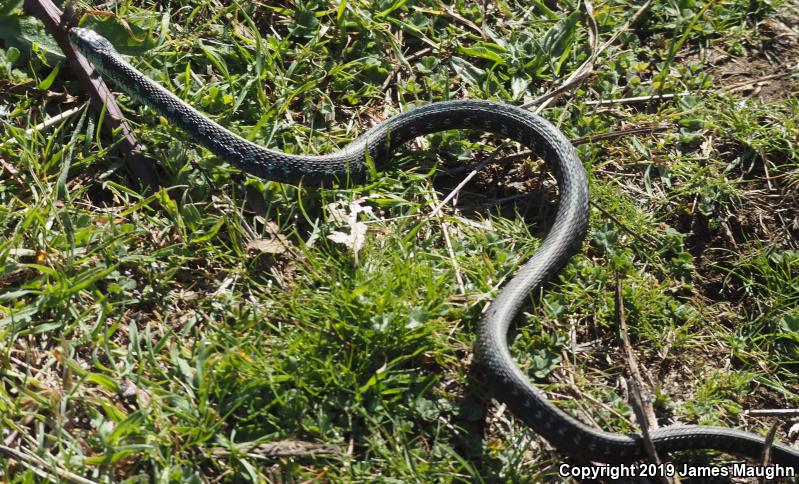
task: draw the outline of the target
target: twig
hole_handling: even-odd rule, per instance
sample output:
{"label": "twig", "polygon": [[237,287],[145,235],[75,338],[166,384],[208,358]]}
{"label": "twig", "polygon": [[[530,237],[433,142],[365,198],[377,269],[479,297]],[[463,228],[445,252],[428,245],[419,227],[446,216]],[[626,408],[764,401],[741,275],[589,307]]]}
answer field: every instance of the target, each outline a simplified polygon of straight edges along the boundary
{"label": "twig", "polygon": [[[381,86],[381,90],[385,91],[394,79],[398,74],[402,68],[402,64],[400,63],[394,67],[394,68],[389,74],[386,79]],[[432,51],[432,48],[428,47],[420,50],[406,57],[404,61],[409,62],[418,58]]]}
{"label": "twig", "polygon": [[106,111],[107,129],[112,130],[120,127],[123,137],[120,146],[128,167],[136,178],[147,188],[156,189],[159,185],[153,161],[136,151],[138,144],[129,125],[125,120],[121,110],[110,90],[85,57],[77,51],[71,44],[66,33],[71,21],[51,0],[24,0],[24,9],[41,20],[49,32],[55,39],[67,58],[84,90],[90,94],[91,107],[97,112]]}
{"label": "twig", "polygon": [[652,101],[653,100],[658,100],[671,99],[684,94],[690,94],[689,92],[677,94],[671,93],[631,97],[625,98],[611,99],[593,100],[585,101],[585,105],[593,105],[600,106],[618,104],[632,104]]}
{"label": "twig", "polygon": [[[432,210],[428,215],[428,218],[440,217],[441,209],[448,203],[453,200],[468,182],[484,167],[499,155],[502,145],[497,148],[471,171],[467,175],[445,198],[444,200],[434,206]],[[448,232],[447,224],[442,219],[441,224],[446,246],[454,268],[457,281],[462,294],[466,293],[465,285],[461,273],[459,265],[457,262]]]}
{"label": "twig", "polygon": [[324,467],[320,473],[319,473],[315,476],[307,480],[302,482],[301,484],[312,484],[319,481],[320,480],[325,476],[330,469],[328,467]]}
{"label": "twig", "polygon": [[211,449],[211,454],[217,456],[226,456],[236,452],[243,453],[255,458],[298,457],[311,457],[327,455],[341,455],[342,449],[335,445],[329,444],[319,444],[310,442],[295,440],[281,440],[278,441],[255,444],[250,443],[246,444],[230,444],[234,451],[223,447],[215,447]]}
{"label": "twig", "polygon": [[446,5],[442,5],[442,9],[448,14],[452,17],[473,30],[480,35],[483,40],[487,40],[488,38],[485,32],[478,26],[475,23],[459,14],[451,7]]}
{"label": "twig", "polygon": [[799,409],[749,409],[744,411],[744,415],[756,417],[766,416],[773,417],[782,417],[786,418],[799,417]]}
{"label": "twig", "polygon": [[469,173],[447,196],[444,200],[439,203],[430,213],[429,216],[432,217],[439,216],[441,208],[451,201],[476,174],[489,163],[495,160],[499,153],[502,146],[499,146],[488,156],[473,169]]}
{"label": "twig", "polygon": [[623,230],[637,239],[643,243],[653,248],[657,248],[658,244],[645,238],[640,234],[627,226],[620,220],[605,209],[599,205],[592,201],[589,201],[591,205],[599,210],[606,216],[609,218]]}
{"label": "twig", "polygon": [[[630,374],[629,385],[632,397],[632,406],[642,434],[644,447],[651,461],[656,464],[661,463],[649,433],[650,426],[656,427],[657,423],[650,398],[643,398],[643,384],[637,361],[630,340],[625,318],[620,276],[617,270],[616,274],[615,295],[616,317],[619,326],[627,364]],[[665,476],[661,476],[660,480],[665,483],[669,482]]]}
{"label": "twig", "polygon": [[599,28],[594,13],[594,9],[592,0],[584,0],[583,3],[586,9],[586,15],[588,20],[589,48],[593,53],[597,48],[599,40]]}
{"label": "twig", "polygon": [[[771,457],[773,446],[775,439],[777,430],[779,426],[778,422],[772,425],[767,435],[764,443],[764,447],[762,452],[762,456],[761,465],[765,467],[769,466],[771,462]],[[765,483],[764,477],[760,477],[759,482],[761,484]]]}
{"label": "twig", "polygon": [[[429,217],[436,217],[439,221],[443,234],[447,251],[454,269],[455,271],[456,280],[460,288],[461,294],[467,294],[460,267],[454,252],[447,222],[440,215],[440,210],[445,202],[443,202],[435,206]],[[432,190],[432,197],[436,198],[435,190]],[[453,191],[448,198],[451,199],[456,190]]]}
{"label": "twig", "polygon": [[766,81],[780,79],[790,77],[795,73],[788,71],[769,75],[734,84],[721,88],[721,92],[734,92],[748,89],[749,88],[754,88]]}
{"label": "twig", "polygon": [[[652,134],[669,131],[670,126],[646,126],[642,127],[625,128],[595,135],[590,135],[572,139],[571,142],[574,146],[590,143],[615,139],[631,135],[648,134]],[[490,160],[499,163],[509,163],[528,158],[536,153],[531,150],[523,150],[503,157]],[[450,175],[454,175],[470,169],[467,167],[457,167],[446,171]],[[481,165],[474,169],[482,169]]]}
{"label": "twig", "polygon": [[643,127],[624,128],[619,130],[614,130],[596,135],[589,135],[576,138],[570,141],[576,146],[583,144],[609,140],[633,135],[652,134],[669,131],[670,126],[645,126]]}
{"label": "twig", "polygon": [[17,438],[19,436],[19,432],[17,430],[13,430],[5,439],[4,438],[3,445],[7,446],[11,446]]}
{"label": "twig", "polygon": [[[49,118],[35,126],[26,130],[24,134],[28,137],[32,136],[34,133],[44,131],[60,123],[60,122],[69,118],[81,111],[86,107],[87,103],[85,103],[80,106],[62,112]],[[11,138],[1,143],[0,142],[0,147],[17,145],[18,142],[16,138]]]}

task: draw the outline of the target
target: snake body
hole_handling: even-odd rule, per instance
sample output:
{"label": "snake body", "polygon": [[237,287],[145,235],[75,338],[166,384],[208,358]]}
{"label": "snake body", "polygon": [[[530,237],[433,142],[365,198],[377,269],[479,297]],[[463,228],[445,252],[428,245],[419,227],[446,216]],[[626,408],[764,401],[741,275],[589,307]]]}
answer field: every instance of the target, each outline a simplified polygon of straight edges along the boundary
{"label": "snake body", "polygon": [[[541,117],[520,108],[494,102],[469,100],[438,102],[404,112],[379,124],[336,153],[323,156],[292,155],[262,147],[228,131],[138,71],[122,58],[109,41],[89,29],[73,28],[69,33],[71,41],[95,66],[98,70],[134,99],[148,106],[183,129],[197,141],[224,160],[253,175],[280,182],[320,185],[343,177],[362,178],[367,171],[369,158],[379,161],[387,158],[392,148],[418,136],[449,129],[476,128],[509,137],[532,149],[544,158],[559,184],[559,202],[553,225],[536,253],[501,290],[477,328],[476,357],[499,399],[507,404],[517,416],[561,452],[586,461],[603,462],[633,462],[647,458],[642,436],[637,434],[616,434],[595,429],[577,420],[551,403],[515,364],[508,348],[507,335],[514,317],[529,300],[530,292],[540,287],[568,261],[578,248],[587,230],[588,216],[588,185],[585,171],[572,145],[561,132]],[[764,437],[733,429],[708,426],[687,425],[666,427],[649,432],[658,453],[689,449],[715,449],[759,460],[764,447]],[[799,451],[777,443],[771,450],[771,462],[799,467]]]}

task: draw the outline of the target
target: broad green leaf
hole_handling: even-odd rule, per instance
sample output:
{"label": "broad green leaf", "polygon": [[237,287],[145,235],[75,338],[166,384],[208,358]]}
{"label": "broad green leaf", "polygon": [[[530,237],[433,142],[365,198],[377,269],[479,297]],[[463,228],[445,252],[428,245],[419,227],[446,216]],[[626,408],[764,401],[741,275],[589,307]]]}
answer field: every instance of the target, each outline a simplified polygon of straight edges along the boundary
{"label": "broad green leaf", "polygon": [[34,293],[36,291],[28,290],[16,290],[18,291],[13,291],[1,294],[0,295],[0,302],[6,302],[15,300],[28,294]]}
{"label": "broad green leaf", "polygon": [[117,382],[110,377],[106,375],[98,373],[90,373],[86,375],[86,379],[104,388],[109,391],[116,393],[120,392],[120,388]]}
{"label": "broad green leaf", "polygon": [[52,84],[55,80],[60,70],[59,65],[56,65],[51,71],[49,75],[38,84],[37,88],[43,90],[49,89]]}
{"label": "broad green leaf", "polygon": [[38,307],[33,306],[29,306],[24,309],[0,319],[0,328],[8,324],[15,323],[19,324],[20,323],[30,321],[33,316],[38,312]]}
{"label": "broad green leaf", "polygon": [[570,53],[574,43],[574,37],[577,24],[583,13],[578,10],[574,12],[565,19],[559,22],[549,29],[545,35],[542,44],[544,51],[549,57],[549,61],[553,66],[555,74],[558,74],[563,63]]}
{"label": "broad green leaf", "polygon": [[49,62],[55,63],[65,58],[60,48],[53,38],[49,35],[42,23],[32,16],[21,17],[16,15],[8,15],[6,16],[0,16],[0,40],[5,41],[6,45],[15,47],[30,55],[34,45],[45,52]]}
{"label": "broad green leaf", "polygon": [[453,68],[464,81],[472,85],[479,86],[485,80],[486,72],[460,57],[454,55],[450,61]]}
{"label": "broad green leaf", "polygon": [[12,64],[18,61],[21,56],[21,51],[15,47],[10,47],[6,53],[5,54],[6,60],[10,63]]}
{"label": "broad green leaf", "polygon": [[506,64],[504,55],[508,51],[498,44],[486,42],[481,42],[471,47],[463,47],[459,48],[459,53],[469,56],[483,58],[499,64]]}

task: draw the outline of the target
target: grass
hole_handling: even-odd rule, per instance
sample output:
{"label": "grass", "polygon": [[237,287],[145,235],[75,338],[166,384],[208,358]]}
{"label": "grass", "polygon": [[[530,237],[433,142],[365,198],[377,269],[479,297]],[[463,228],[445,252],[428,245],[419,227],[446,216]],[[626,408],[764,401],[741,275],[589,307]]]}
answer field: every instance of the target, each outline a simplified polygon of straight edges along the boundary
{"label": "grass", "polygon": [[[162,190],[151,194],[138,189],[97,114],[84,110],[45,131],[24,134],[46,118],[82,104],[82,90],[32,21],[13,2],[0,8],[0,143],[0,414],[3,444],[24,453],[22,458],[0,460],[0,475],[12,483],[71,473],[95,482],[336,481],[558,481],[557,465],[565,459],[489,397],[491,384],[470,370],[475,324],[500,287],[533,252],[554,211],[555,189],[537,161],[493,161],[436,217],[431,212],[496,144],[473,133],[445,132],[414,142],[360,187],[345,183],[323,191],[278,184],[244,175],[190,141],[181,131],[124,96],[119,98],[147,155],[158,161]],[[619,273],[628,328],[661,424],[699,422],[764,432],[775,421],[746,417],[743,409],[797,407],[799,267],[799,94],[794,76],[740,88],[742,80],[787,72],[798,41],[773,29],[799,7],[792,1],[658,1],[598,59],[592,78],[541,112],[572,138],[641,126],[665,127],[654,135],[627,135],[578,147],[590,175],[593,203],[590,235],[555,282],[523,312],[511,343],[518,362],[550,398],[586,422],[619,432],[638,431],[624,378],[627,374],[613,293]],[[227,127],[259,143],[295,153],[328,153],[379,121],[414,104],[466,97],[522,104],[556,87],[590,55],[586,5],[575,2],[239,2],[130,0],[115,3],[114,18],[85,16],[85,23],[112,38],[144,72]],[[613,0],[593,4],[600,42],[619,30],[638,5]],[[608,104],[607,100],[664,94],[675,97]],[[366,228],[358,250],[331,239],[346,240]],[[708,453],[681,457],[719,461],[729,458]],[[738,72],[754,65],[771,66],[769,72]]]}

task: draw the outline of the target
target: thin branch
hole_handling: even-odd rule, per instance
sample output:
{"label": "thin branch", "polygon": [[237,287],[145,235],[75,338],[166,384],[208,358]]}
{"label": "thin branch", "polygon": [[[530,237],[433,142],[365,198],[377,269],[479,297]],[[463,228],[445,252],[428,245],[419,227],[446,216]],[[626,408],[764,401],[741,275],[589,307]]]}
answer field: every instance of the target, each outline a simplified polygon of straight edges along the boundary
{"label": "thin branch", "polygon": [[[385,91],[393,81],[394,79],[399,73],[403,67],[400,62],[389,74],[381,86],[381,90]],[[427,54],[432,51],[432,48],[427,47],[406,57],[404,61],[409,62]]]}
{"label": "thin branch", "polygon": [[125,158],[127,165],[135,177],[147,188],[154,189],[158,187],[158,179],[154,169],[154,162],[137,152],[138,144],[129,125],[125,120],[121,110],[111,91],[84,56],[75,50],[68,39],[67,31],[71,24],[71,19],[66,15],[50,0],[25,0],[24,9],[41,20],[49,32],[55,39],[61,48],[73,69],[84,90],[89,93],[92,108],[97,112],[106,111],[107,128],[111,130],[118,128],[122,131],[123,139],[119,146]]}
{"label": "thin branch", "polygon": [[722,92],[735,92],[744,90],[753,89],[761,85],[765,84],[766,81],[780,79],[790,77],[797,73],[789,71],[787,71],[760,77],[720,88]]}
{"label": "thin branch", "polygon": [[586,9],[587,20],[588,20],[589,47],[592,52],[596,51],[599,40],[599,28],[594,13],[593,0],[584,0],[583,3]]}
{"label": "thin branch", "polygon": [[[575,146],[583,144],[605,141],[620,138],[627,136],[653,134],[669,131],[670,126],[643,126],[639,127],[624,128],[595,135],[590,135],[572,139],[571,143]],[[524,150],[499,158],[490,158],[474,169],[479,171],[488,161],[495,161],[499,163],[509,163],[528,158],[536,154],[531,150]],[[457,167],[446,172],[450,175],[454,175],[469,169],[468,167]]]}
{"label": "thin branch", "polygon": [[744,415],[756,417],[775,417],[792,418],[799,417],[799,409],[751,409],[745,410]]}
{"label": "thin branch", "polygon": [[[444,201],[435,207],[429,216],[437,218],[441,227],[444,238],[447,251],[454,269],[457,283],[462,294],[466,294],[465,284],[462,276],[460,266],[455,255],[454,250],[449,233],[449,226],[445,219],[440,216],[440,210],[444,203]],[[456,192],[454,189],[448,198],[451,199]],[[432,195],[435,199],[436,195],[435,190],[432,190]]]}
{"label": "thin branch", "polygon": [[488,164],[496,159],[502,146],[499,146],[488,156],[474,168],[469,173],[447,196],[444,200],[439,203],[429,214],[430,217],[434,217],[439,215],[442,208],[453,199],[474,176],[483,168]]}
{"label": "thin branch", "polygon": [[452,17],[466,26],[470,28],[478,34],[483,40],[487,40],[488,37],[484,30],[477,25],[475,23],[459,14],[455,9],[450,6],[446,5],[442,5],[442,10],[443,10]]}
{"label": "thin branch", "polygon": [[[779,427],[779,423],[775,422],[771,427],[769,431],[766,436],[762,453],[761,464],[764,468],[770,465],[772,456],[772,451],[777,431]],[[765,480],[762,476],[759,480],[759,484],[765,483]]]}
{"label": "thin branch", "polygon": [[645,238],[639,233],[633,230],[627,226],[620,220],[601,206],[590,200],[591,205],[601,211],[605,216],[609,218],[623,230],[641,242],[653,248],[657,248],[658,244]]}
{"label": "thin branch", "polygon": [[[86,102],[80,106],[62,112],[45,120],[41,123],[33,127],[26,130],[25,133],[26,137],[30,137],[35,133],[45,131],[50,128],[69,118],[83,110],[86,106]],[[0,147],[16,145],[18,143],[17,138],[11,138],[1,143],[0,142]]]}
{"label": "thin branch", "polygon": [[[609,99],[593,100],[585,101],[585,105],[592,105],[601,106],[619,104],[631,104],[647,102],[654,100],[662,100],[675,98],[679,94],[669,93],[664,93],[664,94],[630,97],[625,98]],[[684,94],[690,94],[689,92]]]}
{"label": "thin branch", "polygon": [[[630,374],[629,385],[632,397],[632,406],[642,434],[645,449],[652,463],[659,464],[660,460],[649,432],[650,426],[656,427],[657,423],[650,398],[644,398],[644,387],[637,360],[630,341],[629,334],[625,319],[620,276],[616,271],[615,297],[616,317],[622,339],[627,364]],[[661,476],[660,480],[665,483],[669,482],[665,476]]]}

